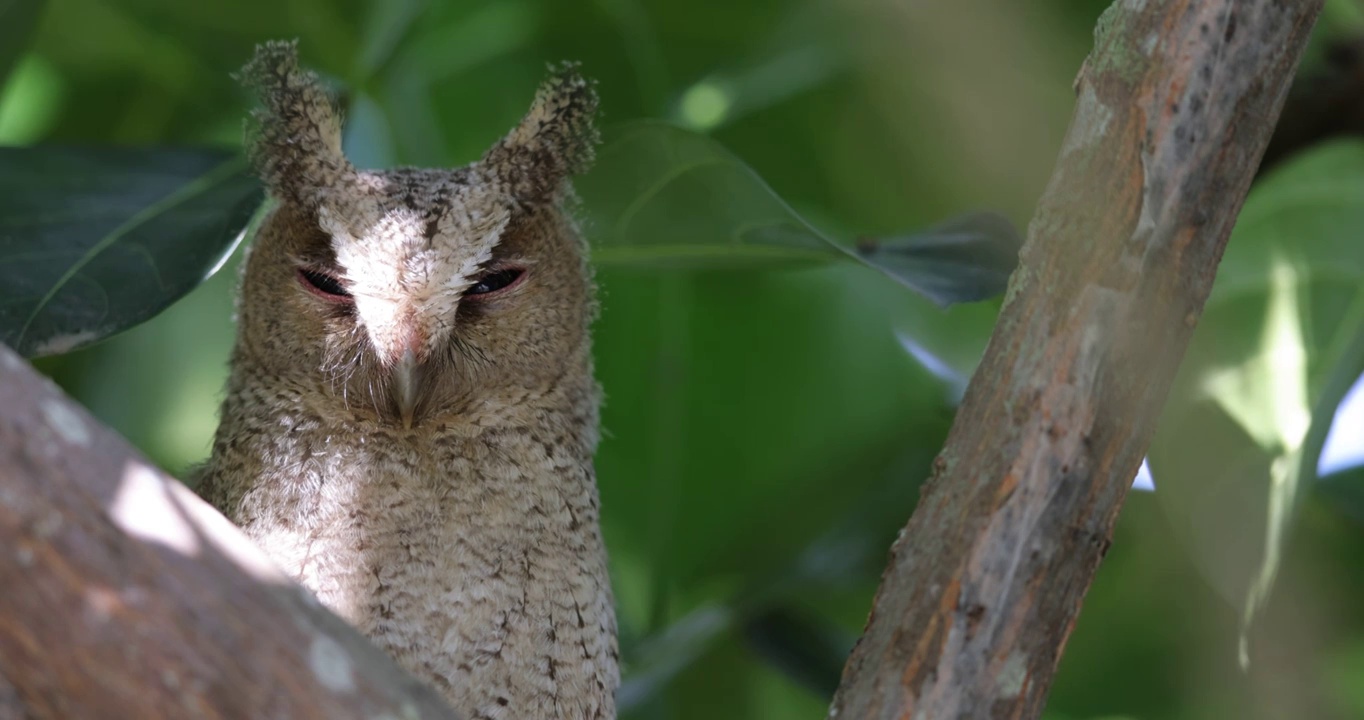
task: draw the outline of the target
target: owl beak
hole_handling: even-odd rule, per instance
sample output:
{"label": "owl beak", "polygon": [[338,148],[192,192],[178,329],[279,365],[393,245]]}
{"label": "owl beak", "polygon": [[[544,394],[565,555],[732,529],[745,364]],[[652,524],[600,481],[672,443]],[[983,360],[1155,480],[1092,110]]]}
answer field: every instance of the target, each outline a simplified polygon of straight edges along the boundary
{"label": "owl beak", "polygon": [[418,400],[419,368],[417,358],[411,349],[407,349],[393,368],[394,398],[403,423],[404,429],[411,429],[416,405]]}

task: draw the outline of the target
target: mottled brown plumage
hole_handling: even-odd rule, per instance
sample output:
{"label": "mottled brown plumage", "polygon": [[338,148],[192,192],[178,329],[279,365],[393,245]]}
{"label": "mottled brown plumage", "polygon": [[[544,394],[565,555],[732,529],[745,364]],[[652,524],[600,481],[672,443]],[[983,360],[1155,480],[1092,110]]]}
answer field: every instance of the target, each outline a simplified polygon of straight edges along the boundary
{"label": "mottled brown plumage", "polygon": [[281,566],[415,674],[436,686],[465,718],[612,718],[618,677],[615,622],[602,542],[592,459],[598,439],[598,389],[592,374],[589,328],[595,305],[583,241],[564,207],[569,177],[590,162],[596,94],[571,68],[560,69],[540,90],[526,119],[476,163],[457,169],[356,170],[340,151],[340,122],[330,96],[313,75],[299,69],[293,43],[263,45],[241,76],[262,95],[251,133],[252,159],[278,203],[261,227],[245,265],[238,308],[239,327],[220,427],[200,482],[203,494],[265,549]]}

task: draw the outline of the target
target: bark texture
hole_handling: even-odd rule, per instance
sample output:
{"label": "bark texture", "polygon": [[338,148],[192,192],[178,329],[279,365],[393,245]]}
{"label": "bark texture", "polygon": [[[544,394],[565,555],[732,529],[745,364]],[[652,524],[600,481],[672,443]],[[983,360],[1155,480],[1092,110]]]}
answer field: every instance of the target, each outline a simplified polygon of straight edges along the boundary
{"label": "bark texture", "polygon": [[0,347],[0,589],[0,720],[251,718],[406,720],[455,717],[433,694],[284,576],[226,520],[178,482],[161,473],[5,346]]}
{"label": "bark texture", "polygon": [[1212,285],[1217,265],[1270,135],[1322,0],[1119,0],[1099,19],[1093,51],[1076,79],[1077,105],[1056,169],[1036,213],[996,329],[919,505],[893,549],[865,631],[845,668],[829,717],[929,720],[1038,717],[1082,601],[1111,539],[1114,522],[1154,430],[1166,395]]}

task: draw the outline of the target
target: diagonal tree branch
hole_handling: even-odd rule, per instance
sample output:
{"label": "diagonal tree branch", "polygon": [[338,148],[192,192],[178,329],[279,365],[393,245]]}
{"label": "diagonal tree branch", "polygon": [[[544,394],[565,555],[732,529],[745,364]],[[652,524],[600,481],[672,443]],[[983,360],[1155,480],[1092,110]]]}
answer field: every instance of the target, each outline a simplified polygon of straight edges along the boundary
{"label": "diagonal tree branch", "polygon": [[1170,385],[1211,287],[1218,263],[1323,0],[1119,0],[1100,18],[1093,51],[1077,79],[1078,102],[1054,175],[1040,203],[989,348],[973,379],[919,506],[893,549],[865,631],[845,668],[829,717],[922,719],[1035,718],[1040,714],[1064,645],[1111,537],[1116,517],[1151,437]]}
{"label": "diagonal tree branch", "polygon": [[161,473],[10,350],[0,347],[0,589],[0,720],[259,718],[400,720],[456,717],[430,690],[400,670],[384,654],[283,575],[235,527],[181,484]]}

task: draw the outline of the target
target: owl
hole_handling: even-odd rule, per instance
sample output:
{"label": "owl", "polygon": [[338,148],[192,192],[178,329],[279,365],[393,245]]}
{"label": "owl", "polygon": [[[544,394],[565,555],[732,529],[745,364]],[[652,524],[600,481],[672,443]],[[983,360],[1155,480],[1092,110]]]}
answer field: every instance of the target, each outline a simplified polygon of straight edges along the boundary
{"label": "owl", "polygon": [[238,328],[219,428],[199,480],[200,492],[331,610],[351,623],[414,675],[433,685],[464,718],[564,719],[613,718],[618,675],[616,628],[592,462],[599,435],[599,395],[589,348],[595,298],[583,240],[569,211],[571,177],[588,166],[595,146],[596,92],[571,66],[557,69],[537,93],[526,117],[476,162],[458,169],[357,170],[341,150],[341,121],[334,100],[315,75],[299,67],[295,43],[274,42],[262,46],[240,75],[262,101],[248,125],[249,156],[274,201],[244,261],[237,306]]}

